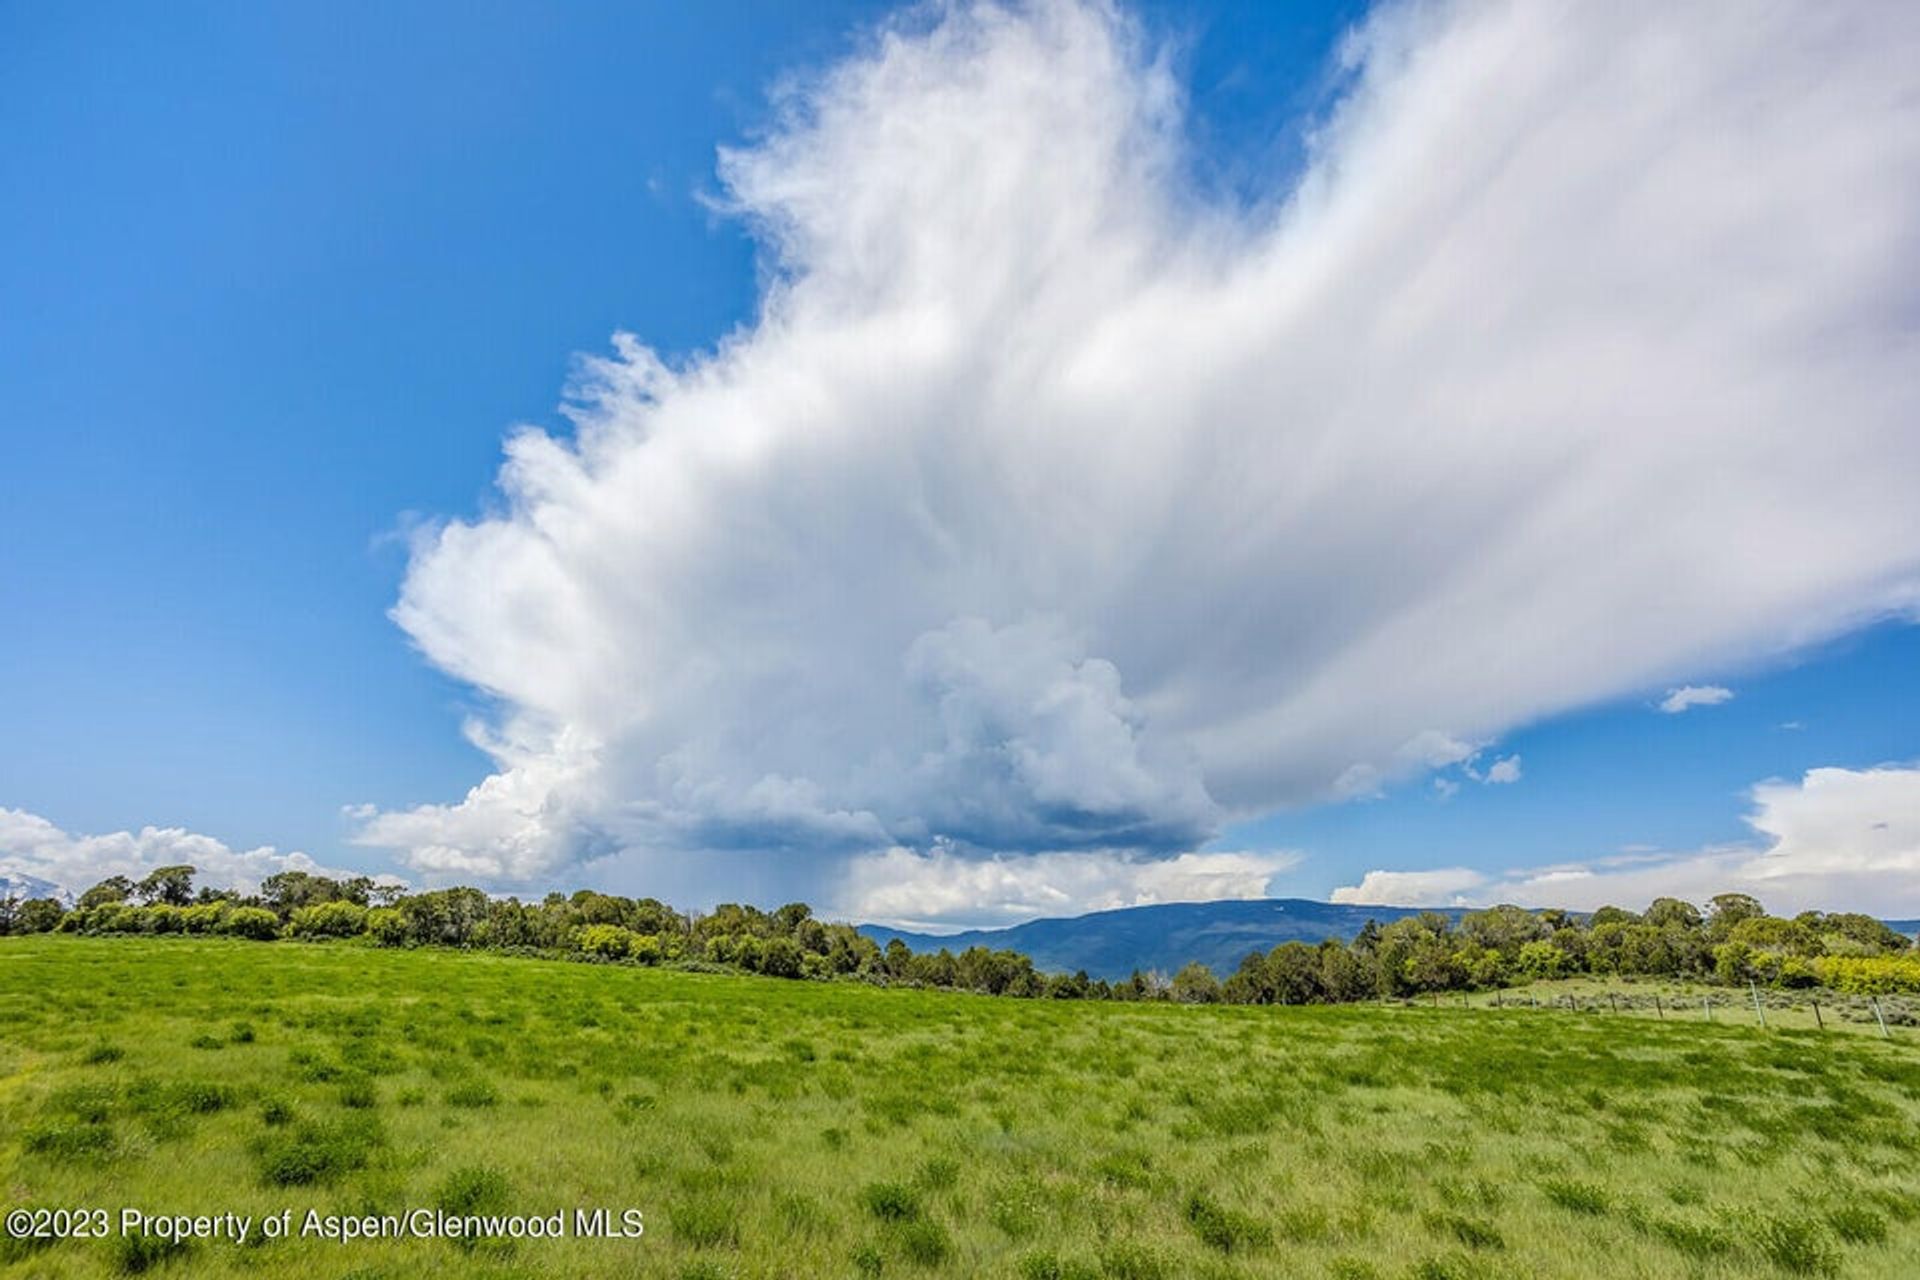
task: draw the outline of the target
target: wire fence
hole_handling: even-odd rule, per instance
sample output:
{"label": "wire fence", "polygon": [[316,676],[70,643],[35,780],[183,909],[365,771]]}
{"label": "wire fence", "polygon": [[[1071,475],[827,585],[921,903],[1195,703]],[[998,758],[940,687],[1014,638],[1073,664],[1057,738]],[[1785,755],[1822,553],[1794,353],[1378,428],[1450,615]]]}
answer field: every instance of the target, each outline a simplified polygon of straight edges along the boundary
{"label": "wire fence", "polygon": [[1828,990],[1794,991],[1761,988],[1751,983],[1744,991],[1737,988],[1638,990],[1533,991],[1524,988],[1478,992],[1436,992],[1390,1002],[1409,1007],[1420,1006],[1549,1011],[1592,1016],[1632,1016],[1656,1019],[1756,1026],[1762,1028],[1866,1033],[1890,1040],[1920,1025],[1920,1000],[1910,996],[1845,994]]}

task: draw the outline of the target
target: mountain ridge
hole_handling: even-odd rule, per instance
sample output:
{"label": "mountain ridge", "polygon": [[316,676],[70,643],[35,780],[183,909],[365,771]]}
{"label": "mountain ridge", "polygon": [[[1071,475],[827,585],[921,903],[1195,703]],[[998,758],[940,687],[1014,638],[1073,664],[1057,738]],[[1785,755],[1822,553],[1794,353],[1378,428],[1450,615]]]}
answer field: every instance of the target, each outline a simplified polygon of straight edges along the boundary
{"label": "mountain ridge", "polygon": [[1072,917],[1048,917],[1003,927],[940,935],[868,923],[856,928],[882,945],[897,937],[914,950],[963,949],[975,945],[1024,952],[1044,971],[1075,972],[1083,969],[1093,978],[1121,979],[1138,969],[1173,973],[1190,961],[1201,961],[1223,977],[1235,970],[1248,951],[1267,951],[1285,941],[1351,940],[1370,918],[1382,925],[1431,910],[1455,919],[1470,909],[1384,906],[1318,902],[1310,899],[1278,898],[1169,903],[1110,909]]}

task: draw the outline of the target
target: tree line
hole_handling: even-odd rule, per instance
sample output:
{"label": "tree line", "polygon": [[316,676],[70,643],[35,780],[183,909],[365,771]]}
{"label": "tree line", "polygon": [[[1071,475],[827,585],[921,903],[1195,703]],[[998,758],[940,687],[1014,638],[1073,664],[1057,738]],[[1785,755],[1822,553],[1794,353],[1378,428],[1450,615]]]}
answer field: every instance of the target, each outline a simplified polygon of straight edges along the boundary
{"label": "tree line", "polygon": [[1499,906],[1460,915],[1430,911],[1382,925],[1370,919],[1352,941],[1292,942],[1249,954],[1224,981],[1199,962],[1168,976],[1139,970],[1120,982],[1039,970],[1027,955],[1008,949],[913,951],[896,938],[883,947],[849,925],[818,920],[803,902],[768,911],[725,903],[706,913],[681,912],[653,898],[636,899],[584,890],[528,903],[466,887],[411,893],[361,877],[342,880],[293,870],[268,877],[254,895],[194,886],[194,866],[158,868],[138,881],[115,875],[86,890],[70,909],[54,898],[0,899],[0,933],[207,934],[253,939],[356,940],[387,947],[440,946],[611,962],[731,970],[785,978],[844,978],[1022,997],[1267,1004],[1337,1003],[1496,988],[1538,980],[1582,975],[1674,978],[1867,992],[1920,990],[1920,954],[1914,940],[1866,914],[1807,911],[1790,918],[1772,916],[1749,894],[1718,894],[1705,908],[1664,896],[1639,913],[1608,906],[1589,914]]}

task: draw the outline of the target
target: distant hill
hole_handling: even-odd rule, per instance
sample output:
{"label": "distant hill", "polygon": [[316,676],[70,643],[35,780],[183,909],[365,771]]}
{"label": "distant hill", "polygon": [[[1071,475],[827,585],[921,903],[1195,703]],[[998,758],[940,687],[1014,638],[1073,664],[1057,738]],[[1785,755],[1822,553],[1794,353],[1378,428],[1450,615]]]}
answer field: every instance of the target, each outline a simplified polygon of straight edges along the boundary
{"label": "distant hill", "polygon": [[[974,945],[1025,952],[1041,970],[1071,972],[1083,969],[1094,978],[1123,979],[1137,968],[1170,974],[1192,960],[1204,962],[1221,978],[1233,972],[1250,950],[1266,951],[1285,941],[1318,942],[1329,937],[1350,941],[1370,918],[1382,924],[1421,912],[1423,908],[1346,905],[1298,899],[1267,899],[1168,904],[1110,910],[1072,918],[1040,919],[1001,929],[973,930],[951,935],[935,935],[866,924],[859,931],[883,944],[896,936],[916,951],[948,948],[956,952]],[[1435,909],[1457,919],[1463,909]]]}

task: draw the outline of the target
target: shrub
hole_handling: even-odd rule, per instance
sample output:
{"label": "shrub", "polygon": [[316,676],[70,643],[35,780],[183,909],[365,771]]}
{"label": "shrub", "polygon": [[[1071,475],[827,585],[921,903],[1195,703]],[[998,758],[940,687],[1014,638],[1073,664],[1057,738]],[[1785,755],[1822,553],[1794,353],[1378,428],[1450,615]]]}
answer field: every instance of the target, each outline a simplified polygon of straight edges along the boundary
{"label": "shrub", "polygon": [[169,904],[157,904],[144,908],[143,931],[158,934],[185,933],[185,925],[182,908]]}
{"label": "shrub", "polygon": [[1449,1236],[1473,1249],[1501,1250],[1505,1248],[1504,1238],[1495,1226],[1488,1222],[1458,1214],[1442,1212],[1431,1212],[1423,1216],[1425,1226],[1435,1234]]}
{"label": "shrub", "polygon": [[1556,1205],[1574,1212],[1596,1216],[1606,1214],[1610,1207],[1610,1196],[1604,1188],[1596,1184],[1564,1180],[1549,1180],[1539,1185],[1544,1195]]}
{"label": "shrub", "polygon": [[272,911],[255,907],[242,907],[230,911],[220,923],[221,932],[232,936],[263,941],[277,938],[281,929],[279,919]]}
{"label": "shrub", "polygon": [[1212,1248],[1229,1253],[1270,1244],[1272,1240],[1271,1228],[1248,1215],[1222,1206],[1197,1191],[1188,1197],[1184,1210],[1186,1219],[1198,1238]]}
{"label": "shrub", "polygon": [[1813,962],[1814,970],[1824,984],[1840,991],[1855,994],[1920,993],[1920,955],[1908,954],[1874,957],[1824,957]]}
{"label": "shrub", "polygon": [[1734,1245],[1730,1233],[1720,1226],[1677,1218],[1657,1218],[1647,1224],[1649,1230],[1677,1251],[1695,1259],[1703,1259],[1729,1252]]}
{"label": "shrub", "polygon": [[193,1244],[190,1240],[151,1235],[141,1231],[133,1231],[126,1234],[114,1236],[110,1252],[117,1270],[124,1274],[141,1274],[188,1252]]}
{"label": "shrub", "polygon": [[466,1215],[500,1213],[508,1207],[509,1185],[504,1173],[490,1167],[471,1166],[456,1169],[441,1182],[436,1192],[435,1206],[450,1215]]}
{"label": "shrub", "polygon": [[338,1175],[365,1167],[373,1149],[380,1141],[377,1127],[365,1122],[344,1121],[330,1125],[303,1125],[290,1132],[271,1136],[258,1145],[259,1165],[263,1181],[272,1186],[296,1186],[327,1182]]}
{"label": "shrub", "polygon": [[25,1132],[23,1146],[28,1152],[66,1160],[107,1155],[115,1144],[112,1130],[104,1125],[88,1124],[55,1124],[34,1127]]}
{"label": "shrub", "polygon": [[495,1106],[498,1101],[498,1094],[491,1084],[484,1080],[475,1079],[457,1085],[445,1094],[444,1100],[449,1106],[474,1109]]}
{"label": "shrub", "polygon": [[758,971],[768,976],[787,978],[799,978],[802,974],[802,954],[798,946],[788,938],[774,938],[766,941],[759,958]]}
{"label": "shrub", "polygon": [[1050,1251],[1039,1251],[1023,1255],[1019,1260],[1017,1269],[1021,1280],[1062,1280],[1062,1265],[1058,1255]]}
{"label": "shrub", "polygon": [[1159,1255],[1141,1245],[1131,1242],[1121,1242],[1102,1250],[1100,1255],[1102,1274],[1109,1280],[1164,1280],[1168,1270]]}
{"label": "shrub", "polygon": [[918,1217],[922,1211],[918,1195],[907,1184],[882,1182],[868,1185],[861,1193],[861,1201],[871,1215],[886,1221],[906,1221]]}
{"label": "shrub", "polygon": [[922,1218],[905,1223],[899,1230],[899,1243],[902,1252],[907,1259],[917,1265],[929,1267],[938,1266],[949,1258],[953,1251],[952,1241],[946,1229],[938,1222]]}
{"label": "shrub", "polygon": [[676,1201],[668,1210],[668,1219],[673,1235],[692,1247],[705,1248],[736,1245],[738,1241],[737,1211],[731,1200],[720,1196],[703,1194]]}
{"label": "shrub", "polygon": [[1751,1226],[1754,1244],[1767,1259],[1782,1270],[1798,1274],[1830,1274],[1838,1270],[1839,1256],[1824,1232],[1817,1224],[1809,1220],[1756,1215]]}
{"label": "shrub", "polygon": [[180,910],[180,918],[183,931],[194,934],[211,934],[219,931],[222,922],[230,909],[228,903],[223,902],[197,904]]}
{"label": "shrub", "polygon": [[607,924],[594,924],[586,927],[579,933],[577,943],[579,950],[585,954],[604,959],[624,959],[630,955],[638,936],[633,931],[622,926]]}
{"label": "shrub", "polygon": [[378,1107],[378,1093],[371,1079],[364,1076],[354,1076],[346,1080],[340,1087],[338,1097],[340,1105],[347,1108],[363,1110]]}
{"label": "shrub", "polygon": [[1841,1240],[1853,1244],[1880,1244],[1886,1241],[1888,1234],[1888,1224],[1882,1216],[1869,1209],[1858,1206],[1844,1206],[1830,1212],[1827,1216],[1828,1223]]}
{"label": "shrub", "polygon": [[163,1106],[168,1109],[195,1114],[205,1114],[226,1109],[233,1101],[233,1091],[226,1086],[204,1081],[184,1081],[171,1086],[164,1095]]}
{"label": "shrub", "polygon": [[352,901],[336,900],[294,910],[289,920],[289,931],[294,937],[309,938],[333,938],[357,936],[365,931],[368,912],[366,908]]}
{"label": "shrub", "polygon": [[377,944],[385,946],[401,946],[406,944],[411,938],[407,917],[400,910],[389,907],[371,909],[365,919],[365,931]]}
{"label": "shrub", "polygon": [[1064,1259],[1052,1251],[1040,1251],[1026,1254],[1018,1261],[1019,1280],[1100,1280],[1101,1268],[1088,1261],[1069,1257]]}
{"label": "shrub", "polygon": [[934,1157],[923,1162],[916,1175],[916,1182],[931,1190],[948,1190],[957,1184],[960,1171],[959,1161],[944,1157]]}

